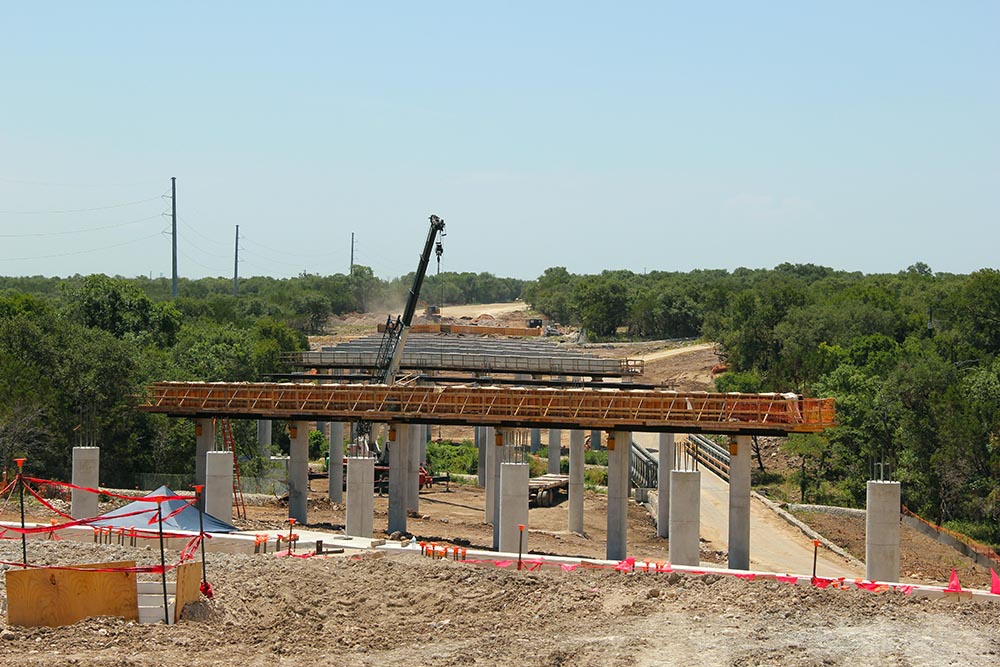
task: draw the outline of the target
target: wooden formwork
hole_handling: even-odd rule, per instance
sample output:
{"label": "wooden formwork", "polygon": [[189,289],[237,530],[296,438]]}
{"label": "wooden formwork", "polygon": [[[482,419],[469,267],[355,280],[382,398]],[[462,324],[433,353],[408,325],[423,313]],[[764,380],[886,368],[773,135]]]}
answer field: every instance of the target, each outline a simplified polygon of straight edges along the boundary
{"label": "wooden formwork", "polygon": [[794,432],[819,432],[836,424],[834,399],[814,399],[785,394],[754,394],[605,389],[562,389],[519,387],[465,387],[357,385],[293,383],[197,383],[163,382],[150,385],[140,410],[177,416],[264,418],[479,425],[506,427],[553,427],[610,430],[778,434]]}

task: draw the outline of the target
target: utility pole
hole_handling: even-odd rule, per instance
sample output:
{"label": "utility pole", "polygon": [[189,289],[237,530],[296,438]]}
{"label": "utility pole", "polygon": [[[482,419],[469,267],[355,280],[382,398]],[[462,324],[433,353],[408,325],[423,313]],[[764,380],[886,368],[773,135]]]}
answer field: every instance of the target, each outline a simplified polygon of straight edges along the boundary
{"label": "utility pole", "polygon": [[355,238],[355,234],[353,231],[351,234],[350,261],[350,271],[349,275],[353,277],[354,257]]}
{"label": "utility pole", "polygon": [[172,227],[172,289],[171,293],[173,298],[178,297],[178,278],[177,247],[177,225],[176,202],[176,178],[171,176]]}
{"label": "utility pole", "polygon": [[236,225],[235,245],[234,260],[234,268],[233,291],[234,297],[238,297],[238,269],[239,233],[239,225]]}

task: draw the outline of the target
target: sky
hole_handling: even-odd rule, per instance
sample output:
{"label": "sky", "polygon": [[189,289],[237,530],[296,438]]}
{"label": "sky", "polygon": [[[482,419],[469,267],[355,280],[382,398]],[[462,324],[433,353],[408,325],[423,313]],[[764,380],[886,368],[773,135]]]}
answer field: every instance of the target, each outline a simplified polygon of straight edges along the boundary
{"label": "sky", "polygon": [[233,276],[236,225],[240,226],[240,276],[347,273],[355,234],[354,260],[387,279],[414,271],[432,213],[447,220],[442,271],[481,271],[531,280],[553,265],[581,274],[611,269],[678,271],[813,263],[851,271],[895,273],[919,261],[940,272],[961,273],[1000,266],[1000,2],[579,2],[256,2],[38,2],[5,2],[0,23],[0,275],[171,275],[170,178],[177,178],[179,272],[182,277]]}

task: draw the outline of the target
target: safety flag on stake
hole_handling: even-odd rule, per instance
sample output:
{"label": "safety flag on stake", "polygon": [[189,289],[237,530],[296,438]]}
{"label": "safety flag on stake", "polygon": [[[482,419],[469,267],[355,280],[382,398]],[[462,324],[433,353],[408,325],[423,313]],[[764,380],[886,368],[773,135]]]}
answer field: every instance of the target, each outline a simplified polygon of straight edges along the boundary
{"label": "safety flag on stake", "polygon": [[962,588],[955,568],[953,568],[950,577],[949,584],[944,590],[950,592],[961,592]]}
{"label": "safety flag on stake", "polygon": [[991,593],[996,595],[1000,595],[1000,578],[995,571],[991,568]]}

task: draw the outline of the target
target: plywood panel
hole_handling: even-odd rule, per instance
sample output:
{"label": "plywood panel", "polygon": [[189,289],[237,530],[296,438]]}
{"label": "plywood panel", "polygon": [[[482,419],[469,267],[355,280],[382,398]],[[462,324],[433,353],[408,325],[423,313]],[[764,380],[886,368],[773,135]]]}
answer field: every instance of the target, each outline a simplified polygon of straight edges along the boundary
{"label": "plywood panel", "polygon": [[67,570],[48,568],[6,571],[6,585],[8,601],[8,624],[27,627],[42,626],[53,627],[72,624],[91,616],[114,616],[138,621],[137,589],[134,572],[112,572],[86,571],[90,569],[125,568],[135,567],[135,562],[112,562],[72,566],[83,570]]}
{"label": "plywood panel", "polygon": [[174,619],[175,623],[179,621],[185,605],[199,600],[201,596],[200,588],[202,567],[200,562],[189,562],[176,567],[176,597]]}

